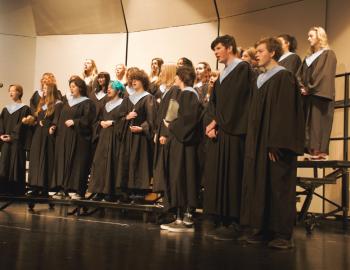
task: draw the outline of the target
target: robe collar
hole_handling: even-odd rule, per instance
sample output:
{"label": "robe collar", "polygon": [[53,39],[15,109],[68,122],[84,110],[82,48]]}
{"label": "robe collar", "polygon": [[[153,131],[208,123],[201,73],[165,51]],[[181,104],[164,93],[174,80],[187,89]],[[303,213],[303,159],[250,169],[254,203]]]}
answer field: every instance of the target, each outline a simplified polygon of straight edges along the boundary
{"label": "robe collar", "polygon": [[127,86],[126,85],[126,89],[129,95],[130,96],[134,94],[135,94],[136,91],[131,87]]}
{"label": "robe collar", "polygon": [[23,103],[12,103],[8,105],[6,105],[6,108],[10,114],[12,114],[20,109],[26,105]]}
{"label": "robe collar", "polygon": [[259,75],[257,79],[257,85],[258,89],[262,87],[261,86],[273,76],[280,71],[286,69],[283,67],[278,65],[278,66],[275,67]]}
{"label": "robe collar", "polygon": [[192,87],[186,86],[188,87],[186,87],[181,91],[188,91],[194,93],[198,99],[199,101],[199,96],[196,90]]}
{"label": "robe collar", "polygon": [[322,49],[312,54],[305,59],[305,61],[308,67],[310,67],[313,62],[325,51],[328,49]]}
{"label": "robe collar", "polygon": [[293,54],[296,54],[292,52],[288,52],[284,53],[279,59],[278,62],[280,62],[289,56]]}
{"label": "robe collar", "polygon": [[226,65],[225,69],[221,72],[219,80],[220,82],[220,85],[224,79],[236,68],[238,64],[242,62],[243,60],[236,58],[234,58],[232,62],[227,66]]}
{"label": "robe collar", "polygon": [[161,84],[159,87],[159,90],[164,94],[167,90],[166,85],[165,84]]}
{"label": "robe collar", "polygon": [[84,96],[79,96],[81,97],[68,99],[68,103],[70,107],[72,107],[86,100],[88,100],[88,98]]}
{"label": "robe collar", "polygon": [[129,96],[129,100],[134,104],[132,105],[136,105],[137,104],[139,100],[148,95],[151,95],[146,91],[141,92],[143,93],[139,93],[135,92],[133,95]]}
{"label": "robe collar", "polygon": [[95,97],[99,100],[103,99],[102,98],[106,96],[106,93],[102,90],[97,93],[95,93]]}
{"label": "robe collar", "polygon": [[117,107],[122,103],[123,99],[121,98],[116,98],[118,99],[114,99],[109,101],[105,104],[105,109],[108,113],[113,110],[113,109]]}
{"label": "robe collar", "polygon": [[[47,104],[45,104],[42,106],[42,110],[45,111],[47,110]],[[62,102],[61,100],[57,100],[55,103],[55,105],[59,103],[63,103]]]}

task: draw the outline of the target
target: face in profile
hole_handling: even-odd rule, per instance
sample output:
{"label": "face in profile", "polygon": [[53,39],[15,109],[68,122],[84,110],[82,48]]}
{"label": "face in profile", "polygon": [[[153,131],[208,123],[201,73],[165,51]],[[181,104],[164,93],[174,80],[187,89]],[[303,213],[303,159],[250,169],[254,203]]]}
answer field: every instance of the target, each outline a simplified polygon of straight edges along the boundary
{"label": "face in profile", "polygon": [[111,86],[111,84],[109,84],[107,91],[107,96],[112,99],[113,98],[117,95],[117,93]]}
{"label": "face in profile", "polygon": [[317,37],[317,34],[315,30],[311,30],[310,32],[309,30],[308,36],[308,40],[311,47],[313,47],[317,45],[319,41]]}
{"label": "face in profile", "polygon": [[125,73],[125,68],[121,65],[117,65],[116,68],[116,76],[119,77],[123,77]]}
{"label": "face in profile", "polygon": [[158,62],[155,60],[153,60],[151,64],[151,68],[154,73],[158,73],[159,69]]}
{"label": "face in profile", "polygon": [[19,95],[18,91],[17,91],[15,86],[11,86],[8,91],[9,93],[10,98],[14,101],[20,100],[19,99]]}

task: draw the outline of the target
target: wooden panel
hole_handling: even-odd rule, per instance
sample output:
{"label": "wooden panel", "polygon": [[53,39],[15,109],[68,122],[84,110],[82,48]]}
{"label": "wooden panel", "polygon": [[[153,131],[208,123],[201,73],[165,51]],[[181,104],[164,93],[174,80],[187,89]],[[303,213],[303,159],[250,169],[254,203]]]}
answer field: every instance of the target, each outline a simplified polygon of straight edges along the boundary
{"label": "wooden panel", "polygon": [[38,35],[76,34],[109,33],[116,33],[125,32],[125,26],[120,1],[112,0],[104,0],[100,1],[90,0],[77,0],[73,2],[68,0],[62,0],[58,1],[54,0],[33,0],[32,4],[36,28]]}

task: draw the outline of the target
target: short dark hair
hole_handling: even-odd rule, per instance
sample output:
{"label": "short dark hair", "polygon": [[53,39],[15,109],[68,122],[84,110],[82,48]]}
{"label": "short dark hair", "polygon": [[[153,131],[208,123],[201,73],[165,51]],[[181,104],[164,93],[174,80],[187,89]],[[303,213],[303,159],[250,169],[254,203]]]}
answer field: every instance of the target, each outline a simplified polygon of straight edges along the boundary
{"label": "short dark hair", "polygon": [[185,86],[189,86],[193,87],[195,79],[196,79],[196,75],[195,71],[193,67],[192,68],[187,66],[182,66],[177,68],[176,74],[184,84]]}
{"label": "short dark hair", "polygon": [[288,34],[282,34],[278,36],[278,38],[282,38],[283,39],[287,42],[289,43],[289,51],[291,52],[295,52],[297,48],[297,41],[295,37]]}
{"label": "short dark hair", "polygon": [[255,43],[255,48],[262,44],[265,44],[267,49],[270,53],[274,52],[275,53],[273,57],[274,61],[278,61],[283,54],[282,46],[280,41],[276,38],[270,37],[268,38],[264,38]]}
{"label": "short dark hair", "polygon": [[79,77],[75,77],[69,81],[69,86],[72,82],[73,83],[79,88],[79,92],[81,96],[87,96],[87,86],[84,80]]}
{"label": "short dark hair", "polygon": [[16,91],[18,94],[18,98],[21,100],[23,96],[23,87],[21,85],[17,84],[12,84],[9,86],[9,90],[11,87],[14,87]]}
{"label": "short dark hair", "polygon": [[226,48],[232,47],[232,51],[234,55],[235,54],[237,53],[237,47],[236,42],[233,36],[228,35],[224,35],[222,36],[218,36],[211,44],[211,48],[213,51],[215,47],[220,43]]}
{"label": "short dark hair", "polygon": [[137,80],[141,82],[143,87],[146,92],[147,90],[148,92],[150,83],[149,78],[145,71],[143,70],[136,70],[130,74],[130,79],[133,80]]}

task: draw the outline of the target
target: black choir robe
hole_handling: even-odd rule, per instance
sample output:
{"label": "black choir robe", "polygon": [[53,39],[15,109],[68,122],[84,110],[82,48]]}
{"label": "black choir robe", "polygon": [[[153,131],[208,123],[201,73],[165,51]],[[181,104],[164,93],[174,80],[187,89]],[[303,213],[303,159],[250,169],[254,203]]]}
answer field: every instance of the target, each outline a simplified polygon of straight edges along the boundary
{"label": "black choir robe", "polygon": [[[87,99],[70,107],[69,103],[64,105],[58,123],[57,122],[54,168],[52,183],[52,187],[57,187],[62,188],[67,191],[74,191],[83,196],[87,186],[87,180],[89,172],[91,160],[91,148],[92,126],[95,115],[95,104],[89,99]],[[65,126],[65,121],[70,119],[74,120],[74,125],[70,127]]]}
{"label": "black choir robe", "polygon": [[[274,233],[273,237],[279,237],[290,238],[295,220],[296,186],[296,171],[297,155],[303,154],[304,142],[304,122],[300,91],[295,76],[290,72],[284,69],[277,72],[258,89],[254,90],[248,122],[242,191],[241,224],[247,225],[251,228]],[[282,154],[278,162],[271,162],[268,155],[269,149],[279,149]]]}
{"label": "black choir robe", "polygon": [[98,116],[99,118],[101,112],[103,112],[104,108],[105,105],[108,100],[108,99],[107,95],[99,99],[98,98],[96,95],[96,94],[94,91],[90,93],[88,97],[94,102],[96,109],[96,121],[98,120]]}
{"label": "black choir robe", "polygon": [[151,81],[148,92],[154,96],[156,100],[161,99],[163,93],[161,92],[159,88],[160,86],[158,82],[156,81],[152,82]]}
{"label": "black choir robe", "polygon": [[155,130],[156,130],[156,139],[154,151],[153,174],[153,191],[158,192],[164,192],[165,197],[169,195],[168,169],[169,161],[169,144],[161,145],[159,142],[159,138],[162,136],[169,138],[170,134],[168,128],[164,125],[163,120],[166,116],[169,105],[170,100],[173,99],[178,101],[181,91],[177,86],[172,86],[168,91],[164,93],[161,101],[159,107],[157,114],[157,118]]}
{"label": "black choir robe", "polygon": [[284,67],[291,72],[292,72],[292,74],[296,75],[298,70],[300,67],[302,62],[300,58],[297,54],[293,53],[292,53],[285,58],[279,61],[278,64]]}
{"label": "black choir robe", "polygon": [[306,139],[305,144],[306,149],[311,150],[318,150],[324,153],[328,153],[329,143],[333,120],[334,112],[335,84],[335,79],[337,60],[335,54],[332,50],[324,50],[320,56],[312,62],[312,63],[309,67],[306,63],[306,57],[304,60],[297,74],[297,77],[300,85],[305,88],[308,93],[308,95],[302,97],[304,105],[304,109],[306,125],[305,134]]}
{"label": "black choir robe", "polygon": [[[129,99],[138,94],[136,92],[135,94],[125,98],[121,106],[124,121],[122,142],[120,152],[121,157],[118,162],[118,168],[116,184],[116,189],[139,189],[144,190],[150,188],[150,181],[152,177],[153,143],[154,130],[156,115],[156,102],[154,97],[149,94],[143,97],[134,105]],[[125,120],[126,115],[133,110],[139,115],[136,118],[129,121]],[[131,125],[136,126],[141,126],[144,130],[140,133],[132,133],[129,128]]]}
{"label": "black choir robe", "polygon": [[100,112],[98,122],[110,120],[114,121],[113,125],[107,128],[100,127],[98,130],[99,139],[94,156],[91,169],[91,173],[89,187],[89,192],[94,193],[113,194],[115,190],[115,181],[117,173],[117,167],[119,156],[119,151],[121,143],[121,119],[122,117],[120,104],[108,112],[104,107]]}
{"label": "black choir robe", "polygon": [[203,133],[201,121],[202,113],[202,106],[200,102],[198,94],[194,90],[190,91],[185,88],[181,93],[179,97],[179,103],[178,118],[173,121],[169,124],[169,133],[170,133],[168,145],[169,149],[168,178],[170,189],[170,193],[169,204],[170,208],[175,207],[181,208],[198,206],[199,180],[199,164],[197,148],[201,140],[202,134]]}
{"label": "black choir robe", "polygon": [[204,177],[203,181],[204,187],[204,212],[222,217],[239,218],[241,194],[241,184],[243,172],[243,163],[245,142],[245,138],[247,127],[248,113],[250,109],[250,100],[252,92],[252,85],[256,75],[247,62],[241,61],[227,76],[220,84],[220,78],[215,82],[214,87],[207,110],[206,121],[211,122],[214,118],[217,123],[217,138],[213,140],[208,140],[206,147],[206,157]]}
{"label": "black choir robe", "polygon": [[22,119],[27,116],[32,112],[28,106],[25,105],[10,114],[9,110],[5,107],[2,111],[0,117],[0,135],[4,135],[6,134],[11,136],[12,141],[8,142],[2,142],[0,161],[0,193],[19,194],[24,194],[26,181],[25,172],[26,155],[25,151],[28,151],[30,147],[30,140],[31,136],[27,136],[29,131],[29,127],[22,123]]}
{"label": "black choir robe", "polygon": [[[46,190],[51,186],[51,184],[54,162],[55,154],[55,134],[49,134],[49,127],[56,125],[53,123],[58,123],[62,108],[63,108],[63,103],[58,101],[55,105],[54,112],[53,114],[47,117],[45,115],[47,111],[46,108],[39,112],[36,120],[37,124],[36,124],[32,139],[30,150],[29,160],[30,160],[29,166],[29,170],[28,181],[29,185],[33,187],[40,187]],[[39,125],[40,120],[44,126]]]}

